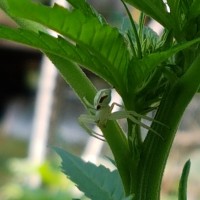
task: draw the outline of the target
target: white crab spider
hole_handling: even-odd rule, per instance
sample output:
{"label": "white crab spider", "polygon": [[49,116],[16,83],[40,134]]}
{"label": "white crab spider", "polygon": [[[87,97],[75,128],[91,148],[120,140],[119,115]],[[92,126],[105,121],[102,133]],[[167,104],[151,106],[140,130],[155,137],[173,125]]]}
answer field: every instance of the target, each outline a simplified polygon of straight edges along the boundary
{"label": "white crab spider", "polygon": [[[114,102],[110,105],[109,104],[111,100],[111,89],[101,89],[103,90],[99,90],[95,96],[93,104],[94,105],[90,104],[84,97],[84,100],[89,109],[90,113],[91,114],[82,114],[79,118],[79,122],[82,127],[91,135],[99,139],[103,140],[103,136],[102,135],[97,133],[91,129],[88,125],[90,124],[94,124],[101,128],[101,127],[105,127],[108,120],[128,119],[132,121],[133,123],[141,126],[157,134],[159,134],[158,133],[148,126],[140,121],[141,120],[137,120],[141,118],[152,121],[155,121],[151,118],[143,115],[141,115],[134,111],[120,110],[121,111],[112,112],[114,106],[118,106],[122,108],[124,108],[123,106],[119,104]],[[162,124],[162,123],[156,121],[156,122]]]}

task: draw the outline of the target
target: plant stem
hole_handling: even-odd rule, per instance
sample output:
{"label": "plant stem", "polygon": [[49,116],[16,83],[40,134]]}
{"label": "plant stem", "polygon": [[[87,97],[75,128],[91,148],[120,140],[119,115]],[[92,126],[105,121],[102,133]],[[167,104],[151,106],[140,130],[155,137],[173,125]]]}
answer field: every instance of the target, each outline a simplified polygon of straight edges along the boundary
{"label": "plant stem", "polygon": [[199,72],[200,59],[200,55],[199,55],[188,70],[174,85],[169,87],[167,90],[159,108],[156,116],[156,120],[160,121],[169,127],[169,128],[153,123],[152,128],[162,136],[164,140],[153,133],[149,133],[145,140],[141,155],[138,171],[140,174],[139,178],[138,183],[136,198],[138,200],[160,200],[160,188],[163,174],[167,160],[174,138],[176,132],[180,121],[185,109],[195,94],[198,89],[200,85]]}
{"label": "plant stem", "polygon": [[126,194],[128,195],[130,191],[130,167],[129,163],[126,162],[129,161],[131,156],[129,149],[128,142],[122,130],[118,124],[113,121],[108,121],[106,125],[106,127],[101,129],[108,144],[111,149],[112,152],[116,162],[117,168],[118,170],[123,183],[124,189]]}

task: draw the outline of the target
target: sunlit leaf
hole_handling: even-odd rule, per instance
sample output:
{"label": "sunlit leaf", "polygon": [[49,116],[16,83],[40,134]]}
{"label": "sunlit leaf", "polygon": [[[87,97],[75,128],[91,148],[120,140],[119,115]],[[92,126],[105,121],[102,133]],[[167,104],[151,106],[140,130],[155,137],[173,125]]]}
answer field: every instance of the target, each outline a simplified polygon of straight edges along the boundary
{"label": "sunlit leaf", "polygon": [[[7,0],[8,10],[10,14],[36,22],[53,30],[70,39],[85,48],[90,50],[94,56],[98,57],[102,64],[106,69],[112,79],[113,84],[121,87],[120,85],[124,85],[125,79],[124,75],[127,69],[130,58],[130,56],[125,39],[119,32],[117,28],[113,28],[105,23],[101,23],[99,19],[95,16],[86,14],[80,10],[74,8],[72,11],[55,4],[53,8],[39,4],[33,3],[27,0],[22,0],[18,1],[12,0]],[[119,80],[114,80],[118,77],[122,78],[119,84]]]}

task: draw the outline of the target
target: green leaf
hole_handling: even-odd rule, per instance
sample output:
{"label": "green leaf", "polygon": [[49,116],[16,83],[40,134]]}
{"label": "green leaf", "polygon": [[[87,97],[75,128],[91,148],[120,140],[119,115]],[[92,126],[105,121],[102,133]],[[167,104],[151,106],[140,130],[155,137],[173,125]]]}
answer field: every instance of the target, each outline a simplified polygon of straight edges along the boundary
{"label": "green leaf", "polygon": [[[39,32],[41,33],[36,33],[31,31],[20,29],[15,29],[3,26],[0,26],[0,38],[2,38],[28,45],[32,47],[36,48],[44,52],[52,61],[61,73],[63,77],[70,85],[74,89],[77,94],[78,91],[78,96],[83,102],[83,97],[87,98],[89,101],[93,101],[96,91],[93,85],[78,66],[71,61],[75,61],[81,64],[85,64],[89,66],[92,65],[93,69],[95,70],[95,65],[91,58],[90,61],[85,51],[82,51],[77,47],[68,42],[62,38],[55,38],[45,33]],[[82,85],[78,84],[81,82],[84,86],[85,90],[82,90]],[[94,70],[94,72],[98,74],[98,72]]]}
{"label": "green leaf", "polygon": [[[144,26],[141,31],[141,34],[139,38],[140,40],[142,51],[142,56],[149,54],[155,51],[159,45],[160,39],[156,32],[155,32],[150,28],[146,26]],[[129,33],[130,35],[130,39],[132,40],[133,46],[136,42],[136,38],[134,33],[132,30],[132,25],[129,18],[125,17],[123,20],[123,25],[122,23],[121,31],[125,34]],[[137,31],[138,32],[139,32],[139,28],[138,24],[135,24]],[[138,47],[135,45],[135,49]]]}
{"label": "green leaf", "polygon": [[178,200],[187,200],[187,187],[188,177],[190,169],[190,168],[191,163],[189,159],[185,164],[182,172],[181,178],[179,184],[179,193]]}
{"label": "green leaf", "polygon": [[108,169],[101,165],[99,166],[98,167],[91,163],[87,163],[80,159],[80,158],[73,155],[59,148],[54,148],[54,149],[59,155],[62,159],[62,169],[65,174],[73,181],[82,192],[84,192],[87,197],[92,199],[93,200],[121,200],[125,198],[125,194],[123,188],[118,172],[116,170],[112,172]]}
{"label": "green leaf", "polygon": [[14,0],[7,0],[9,13],[13,15],[33,21],[43,25],[51,29],[72,40],[79,45],[80,45],[92,52],[93,55],[101,60],[101,63],[106,63],[102,66],[105,67],[107,71],[112,79],[113,86],[117,88],[121,88],[124,86],[126,77],[123,75],[127,73],[126,72],[130,58],[130,54],[126,42],[125,38],[120,34],[117,28],[113,28],[105,23],[101,23],[97,17],[85,14],[82,10],[75,9],[71,11],[57,5],[56,4],[53,8],[39,4],[33,3],[27,0],[22,0],[18,1]]}
{"label": "green leaf", "polygon": [[104,66],[99,60],[99,59],[94,56],[86,49],[80,46],[74,45],[63,38],[61,37],[56,38],[42,32],[37,33],[30,31],[22,29],[14,29],[4,26],[0,26],[0,37],[6,39],[25,44],[38,49],[44,52],[48,52],[61,57],[66,58],[83,66],[89,70],[96,74],[102,78],[107,80],[108,82],[112,84],[113,83],[109,73],[102,67]]}
{"label": "green leaf", "polygon": [[180,44],[176,45],[173,47],[165,51],[158,52],[150,54],[146,56],[141,59],[133,59],[129,66],[128,75],[131,87],[132,87],[131,90],[136,92],[141,89],[141,88],[146,80],[152,73],[162,62],[166,60],[170,57],[182,50],[185,49],[198,42],[200,42],[200,38],[194,40]]}

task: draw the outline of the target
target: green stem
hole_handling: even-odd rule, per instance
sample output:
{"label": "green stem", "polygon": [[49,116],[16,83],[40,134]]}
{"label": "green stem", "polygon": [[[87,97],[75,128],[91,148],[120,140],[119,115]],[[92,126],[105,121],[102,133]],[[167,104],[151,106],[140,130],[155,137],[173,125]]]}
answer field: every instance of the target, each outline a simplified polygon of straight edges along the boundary
{"label": "green stem", "polygon": [[157,132],[164,138],[164,140],[160,137],[152,133],[149,133],[145,140],[138,169],[138,171],[140,174],[139,178],[138,183],[136,198],[138,200],[160,200],[160,188],[163,174],[164,170],[167,160],[174,138],[178,126],[185,109],[195,94],[198,89],[200,85],[199,71],[200,59],[200,55],[199,55],[185,74],[172,86],[166,91],[166,94],[163,98],[161,104],[159,108],[156,116],[156,120],[160,121],[168,126],[169,128],[163,126],[157,125],[153,122],[152,128]]}
{"label": "green stem", "polygon": [[105,128],[102,128],[102,131],[114,156],[119,173],[122,180],[126,195],[127,194],[128,195],[130,191],[130,181],[131,183],[129,164],[126,162],[129,161],[131,157],[131,152],[130,154],[128,143],[126,138],[122,130],[118,124],[113,122],[114,121],[108,121]]}

